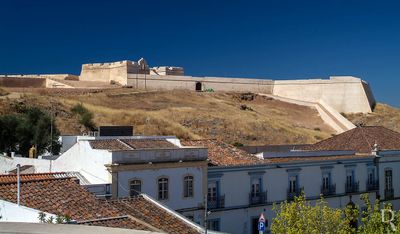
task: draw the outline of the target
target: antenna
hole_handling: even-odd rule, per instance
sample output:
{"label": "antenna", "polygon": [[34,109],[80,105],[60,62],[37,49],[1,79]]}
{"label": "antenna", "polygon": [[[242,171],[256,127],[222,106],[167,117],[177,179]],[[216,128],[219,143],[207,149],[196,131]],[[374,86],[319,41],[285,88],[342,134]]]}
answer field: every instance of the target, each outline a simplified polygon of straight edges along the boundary
{"label": "antenna", "polygon": [[18,164],[16,165],[17,169],[17,203],[19,207],[20,205],[20,164]]}

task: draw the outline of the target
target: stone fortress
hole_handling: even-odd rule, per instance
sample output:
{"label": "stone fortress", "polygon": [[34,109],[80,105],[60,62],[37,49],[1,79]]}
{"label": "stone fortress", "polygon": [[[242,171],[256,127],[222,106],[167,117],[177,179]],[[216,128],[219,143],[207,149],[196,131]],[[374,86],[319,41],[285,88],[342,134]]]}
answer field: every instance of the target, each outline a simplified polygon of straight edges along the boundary
{"label": "stone fortress", "polygon": [[43,79],[47,88],[78,88],[80,83],[84,83],[88,86],[96,87],[100,84],[117,84],[139,89],[154,90],[164,90],[183,89],[199,91],[220,91],[251,92],[270,97],[283,101],[316,108],[323,120],[339,133],[354,128],[353,124],[341,115],[341,113],[371,113],[376,103],[368,83],[359,78],[351,76],[332,76],[328,79],[279,80],[217,77],[197,77],[185,75],[183,67],[166,66],[150,67],[142,57],[138,62],[129,60],[107,63],[101,63],[83,64],[80,76],[66,74],[54,75],[38,75],[0,76],[0,87],[4,82],[14,78],[24,79],[31,78]]}

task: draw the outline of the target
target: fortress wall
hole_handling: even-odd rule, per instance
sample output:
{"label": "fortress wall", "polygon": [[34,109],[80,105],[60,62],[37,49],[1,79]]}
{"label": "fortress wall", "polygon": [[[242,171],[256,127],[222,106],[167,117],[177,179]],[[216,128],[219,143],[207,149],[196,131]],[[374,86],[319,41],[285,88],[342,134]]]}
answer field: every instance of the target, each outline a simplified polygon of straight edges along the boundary
{"label": "fortress wall", "polygon": [[273,94],[278,96],[312,102],[318,102],[322,101],[339,112],[348,113],[356,113],[358,112],[367,113],[371,112],[372,103],[369,101],[361,79],[353,77],[332,77],[328,80],[317,79],[305,80],[296,80],[274,81],[274,87]]}
{"label": "fortress wall", "polygon": [[41,88],[45,88],[46,86],[46,79],[44,78],[33,78],[35,79],[30,78],[12,77],[0,77],[0,86],[7,87],[28,87]]}
{"label": "fortress wall", "polygon": [[86,81],[97,81],[109,83],[112,80],[116,81],[124,86],[126,84],[127,76],[128,63],[131,61],[119,61],[121,62],[106,63],[83,64],[79,80]]}
{"label": "fortress wall", "polygon": [[[202,90],[208,89],[212,89],[215,91],[227,91],[250,92],[259,92],[272,94],[273,82],[272,80],[253,79],[237,78],[228,78],[206,77],[178,76],[169,76],[147,75],[146,78],[146,85],[148,89],[165,89],[163,90],[182,89],[195,90],[197,82],[201,82]],[[144,75],[128,74],[128,85],[142,89],[146,88],[145,87],[145,80]]]}

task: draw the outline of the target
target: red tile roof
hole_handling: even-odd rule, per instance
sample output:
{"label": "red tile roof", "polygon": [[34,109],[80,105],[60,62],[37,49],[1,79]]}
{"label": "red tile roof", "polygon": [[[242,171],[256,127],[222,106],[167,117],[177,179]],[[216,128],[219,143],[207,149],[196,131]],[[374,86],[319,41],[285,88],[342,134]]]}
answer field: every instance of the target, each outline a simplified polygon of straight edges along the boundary
{"label": "red tile roof", "polygon": [[[162,208],[162,207],[143,195],[134,198],[122,200],[115,200],[111,202],[100,200],[78,184],[76,178],[57,178],[55,177],[64,173],[44,173],[40,174],[31,174],[21,175],[21,189],[20,204],[27,207],[62,216],[67,216],[81,224],[125,228],[156,231],[160,230],[169,233],[199,233],[198,229],[172,212]],[[0,199],[15,203],[17,202],[17,175],[4,175],[0,177]]]}
{"label": "red tile roof", "polygon": [[322,151],[335,150],[354,150],[359,153],[371,153],[375,143],[377,144],[380,150],[400,150],[400,133],[396,132],[380,126],[366,126],[362,127],[358,127],[340,134],[327,139],[316,143],[312,145],[301,147],[302,150]]}
{"label": "red tile roof", "polygon": [[[63,178],[70,178],[72,177],[66,174],[68,173],[61,172],[59,173],[45,173],[25,174],[21,174],[20,176],[20,180],[21,182],[30,181],[36,181],[52,179]],[[6,175],[0,175],[0,184],[7,183],[15,183],[17,182],[17,178],[16,174],[10,174]]]}
{"label": "red tile roof", "polygon": [[92,148],[95,149],[114,151],[134,150],[137,149],[174,149],[179,147],[166,140],[162,139],[161,140],[157,139],[156,140],[152,139],[106,139],[100,140],[90,140],[89,142]]}
{"label": "red tile roof", "polygon": [[121,142],[116,139],[109,139],[105,140],[93,140],[89,141],[90,146],[94,149],[104,150],[115,151],[127,150],[131,150],[133,149]]}
{"label": "red tile roof", "polygon": [[369,158],[373,160],[374,156],[363,154],[365,155],[345,155],[317,156],[306,156],[292,157],[294,156],[288,157],[281,157],[271,158],[265,159],[270,163],[285,163],[302,162],[309,161],[307,162],[314,161],[322,161],[339,160],[354,159]]}
{"label": "red tile roof", "polygon": [[161,148],[166,149],[172,149],[179,148],[179,147],[166,140],[143,139],[142,139],[119,139],[134,149],[157,149]]}
{"label": "red tile roof", "polygon": [[194,227],[175,215],[171,214],[171,212],[164,209],[160,207],[160,206],[141,195],[133,198],[122,199],[118,200],[110,200],[104,201],[118,209],[122,213],[127,214],[144,221],[152,226],[157,228],[161,230],[168,230],[168,233],[181,234],[192,234],[199,233],[199,230]]}
{"label": "red tile roof", "polygon": [[264,160],[260,159],[255,156],[228,144],[221,141],[215,140],[207,139],[205,140],[189,140],[181,141],[182,145],[189,146],[201,146],[208,147],[208,158],[211,164],[217,166],[229,166],[250,165],[266,163]]}
{"label": "red tile roof", "polygon": [[76,223],[81,225],[98,226],[109,227],[118,228],[137,229],[147,231],[155,231],[159,232],[160,230],[153,227],[131,216],[122,216],[118,217],[115,217],[98,219],[92,220],[83,221]]}

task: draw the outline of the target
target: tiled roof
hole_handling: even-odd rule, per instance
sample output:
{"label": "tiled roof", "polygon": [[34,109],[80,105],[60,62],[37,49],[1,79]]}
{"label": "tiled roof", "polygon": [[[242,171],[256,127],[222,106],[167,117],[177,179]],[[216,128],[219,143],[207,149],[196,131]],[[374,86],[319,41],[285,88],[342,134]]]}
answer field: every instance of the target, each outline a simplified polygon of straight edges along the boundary
{"label": "tiled roof", "polygon": [[81,225],[98,226],[109,227],[118,228],[137,229],[147,231],[158,231],[160,230],[154,228],[147,224],[136,219],[131,216],[122,216],[118,217],[115,217],[98,219],[92,220],[83,221],[76,223]]}
{"label": "tiled roof", "polygon": [[149,224],[154,227],[164,231],[168,230],[167,233],[182,234],[192,234],[199,233],[199,230],[194,227],[170,212],[162,208],[158,205],[142,195],[136,197],[124,199],[114,200],[106,200],[105,202],[115,207],[122,213],[132,216]]}
{"label": "tiled roof", "polygon": [[[131,199],[107,201],[100,200],[78,184],[76,178],[56,178],[56,176],[63,173],[46,173],[44,174],[39,174],[21,175],[20,204],[27,207],[62,216],[67,216],[81,224],[111,227],[127,228],[151,231],[160,231],[168,233],[199,233],[196,225],[165,208],[143,195]],[[0,199],[15,203],[17,202],[17,175],[0,176]]]}
{"label": "tiled roof", "polygon": [[[21,183],[20,201],[21,205],[58,215],[67,215],[75,220],[98,219],[96,218],[119,216],[118,211],[109,206],[104,205],[91,194],[77,183],[74,179],[68,178],[48,178],[40,180],[34,175],[31,175],[32,180],[24,180]],[[4,182],[6,183],[0,183],[0,199],[15,203],[17,202],[17,183]]]}
{"label": "tiled roof", "polygon": [[[25,174],[21,174],[20,176],[20,180],[21,182],[30,181],[36,181],[52,179],[63,178],[72,178],[67,173],[61,172],[59,173],[45,173]],[[14,174],[10,174],[6,175],[0,175],[0,184],[9,183],[16,183],[17,181],[17,176]]]}
{"label": "tiled roof", "polygon": [[151,149],[166,148],[170,149],[179,148],[179,147],[166,140],[162,140],[144,139],[119,139],[134,149]]}
{"label": "tiled roof", "polygon": [[380,150],[400,150],[400,133],[396,132],[380,126],[366,126],[362,127],[358,127],[340,134],[327,139],[308,146],[303,147],[300,149],[307,150],[319,151],[326,150],[354,150],[359,153],[371,153],[375,143],[377,144]]}
{"label": "tiled roof", "polygon": [[308,156],[288,157],[281,157],[271,158],[265,159],[270,163],[285,163],[302,162],[309,161],[307,162],[316,161],[321,161],[340,160],[353,159],[370,158],[374,158],[374,156],[363,154],[365,155],[345,155],[333,156],[335,155],[329,156]]}
{"label": "tiled roof", "polygon": [[116,139],[105,139],[103,140],[93,140],[89,141],[90,145],[93,149],[105,150],[114,151],[126,150],[130,150],[133,149]]}
{"label": "tiled roof", "polygon": [[261,164],[266,162],[264,160],[260,159],[255,156],[237,148],[221,141],[208,139],[206,140],[187,140],[180,142],[186,146],[203,146],[208,147],[208,158],[211,164],[218,166],[231,166],[248,165]]}
{"label": "tiled roof", "polygon": [[95,149],[114,151],[132,150],[137,149],[174,149],[179,147],[173,144],[166,140],[142,139],[99,139],[97,140],[90,140],[89,142],[92,148]]}

